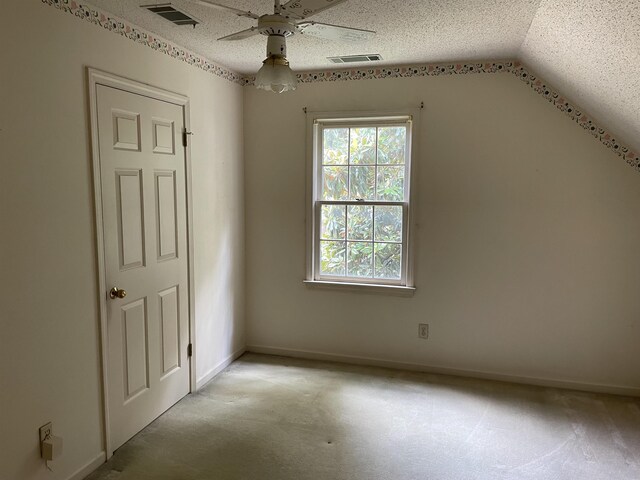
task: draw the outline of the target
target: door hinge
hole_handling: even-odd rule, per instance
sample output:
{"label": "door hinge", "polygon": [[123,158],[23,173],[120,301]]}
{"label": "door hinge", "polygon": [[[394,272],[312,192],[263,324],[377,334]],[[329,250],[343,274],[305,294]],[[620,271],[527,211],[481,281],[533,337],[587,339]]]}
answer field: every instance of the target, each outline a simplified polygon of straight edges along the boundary
{"label": "door hinge", "polygon": [[193,132],[190,132],[185,129],[184,129],[182,133],[182,141],[183,147],[187,147],[188,145],[188,137],[189,135],[193,135]]}
{"label": "door hinge", "polygon": [[191,343],[189,343],[187,349],[187,353],[188,357],[192,357],[193,352],[193,348]]}

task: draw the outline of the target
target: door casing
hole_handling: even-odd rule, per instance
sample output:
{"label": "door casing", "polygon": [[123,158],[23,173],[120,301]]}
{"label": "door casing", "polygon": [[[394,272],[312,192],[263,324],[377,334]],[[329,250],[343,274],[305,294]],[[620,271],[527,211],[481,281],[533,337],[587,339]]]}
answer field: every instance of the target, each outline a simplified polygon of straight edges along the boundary
{"label": "door casing", "polygon": [[[98,291],[100,335],[101,381],[102,386],[104,446],[107,460],[113,455],[110,433],[108,397],[108,371],[107,292],[102,204],[100,157],[98,134],[96,87],[102,85],[177,105],[183,107],[185,132],[190,132],[190,114],[188,97],[143,83],[88,67],[87,72],[87,82],[88,86],[93,180],[98,276]],[[192,345],[192,355],[189,359],[189,368],[190,392],[196,391],[195,346],[195,321],[194,317],[195,307],[194,282],[192,185],[190,145],[188,141],[185,150],[186,208],[187,228],[189,340]]]}

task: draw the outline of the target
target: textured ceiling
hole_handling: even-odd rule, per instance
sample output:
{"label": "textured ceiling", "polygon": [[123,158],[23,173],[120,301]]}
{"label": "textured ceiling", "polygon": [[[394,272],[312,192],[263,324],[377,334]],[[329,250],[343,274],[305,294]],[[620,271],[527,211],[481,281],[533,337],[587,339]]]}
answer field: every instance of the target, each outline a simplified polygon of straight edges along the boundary
{"label": "textured ceiling", "polygon": [[519,58],[560,91],[565,93],[577,104],[634,148],[640,149],[640,0],[543,0],[520,51]]}
{"label": "textured ceiling", "polygon": [[[315,21],[375,30],[377,34],[372,41],[355,44],[340,43],[297,35],[287,40],[288,57],[295,71],[335,68],[325,57],[354,54],[381,53],[383,61],[376,64],[392,65],[462,60],[506,59],[515,57],[524,39],[541,0],[374,0],[349,0],[312,17]],[[266,38],[261,36],[230,42],[218,42],[218,38],[255,25],[254,20],[202,6],[188,0],[171,0],[174,5],[202,21],[195,29],[188,26],[176,26],[139,6],[156,2],[152,0],[88,0],[94,5],[235,71],[246,74],[257,72],[265,56]],[[249,10],[260,15],[273,12],[273,2],[269,0],[215,0],[240,9]]]}
{"label": "textured ceiling", "polygon": [[[367,65],[392,65],[480,60],[520,59],[552,85],[636,150],[640,150],[640,0],[394,0],[349,0],[313,17],[316,21],[376,30],[377,34],[372,41],[356,44],[341,43],[296,35],[288,40],[288,57],[295,71],[326,70],[341,67],[328,62],[327,56],[380,53],[384,60],[373,64],[350,64],[356,67]],[[217,38],[251,27],[256,21],[199,5],[189,0],[172,0],[173,4],[201,21],[197,28],[176,26],[140,7],[155,0],[87,0],[92,4],[223,66],[242,74],[254,74],[265,57],[266,38],[260,35],[236,42],[219,42]],[[272,0],[214,0],[238,8],[260,14],[272,13]]]}

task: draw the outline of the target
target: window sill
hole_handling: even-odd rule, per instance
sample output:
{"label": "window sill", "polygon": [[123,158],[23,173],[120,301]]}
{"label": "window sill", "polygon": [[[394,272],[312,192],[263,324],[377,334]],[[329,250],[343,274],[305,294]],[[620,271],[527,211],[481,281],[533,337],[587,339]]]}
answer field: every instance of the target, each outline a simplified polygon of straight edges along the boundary
{"label": "window sill", "polygon": [[397,296],[410,297],[414,295],[416,288],[412,287],[393,285],[357,283],[311,280],[304,280],[303,283],[308,287],[313,288],[335,290],[374,294],[384,294]]}

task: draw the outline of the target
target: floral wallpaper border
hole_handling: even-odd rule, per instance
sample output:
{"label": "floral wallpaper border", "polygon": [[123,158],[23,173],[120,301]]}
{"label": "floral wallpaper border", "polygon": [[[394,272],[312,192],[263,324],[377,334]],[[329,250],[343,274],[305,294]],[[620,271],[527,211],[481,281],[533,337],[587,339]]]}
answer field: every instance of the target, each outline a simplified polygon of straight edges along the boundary
{"label": "floral wallpaper border", "polygon": [[[490,62],[412,65],[408,66],[364,68],[307,72],[297,74],[298,80],[303,83],[392,78],[507,72],[515,75],[559,109],[569,116],[584,129],[626,161],[626,162],[640,172],[640,154],[621,142],[610,132],[600,126],[589,116],[519,62],[515,61]],[[227,80],[245,86],[254,85],[255,76],[243,76],[141,29],[134,25],[91,6],[82,4],[74,0],[40,0],[45,4],[49,5],[158,51]]]}
{"label": "floral wallpaper border", "polygon": [[[431,64],[361,68],[338,70],[317,71],[298,73],[297,78],[302,83],[327,82],[349,80],[358,80],[426,76],[434,76],[456,74],[485,73],[497,73],[510,71],[514,64],[512,61],[500,62],[459,63],[449,64]],[[256,76],[245,76],[244,81],[245,85],[253,85]]]}
{"label": "floral wallpaper border", "polygon": [[621,157],[631,166],[640,172],[640,152],[634,150],[617,139],[613,134],[597,124],[591,117],[582,111],[579,107],[548,85],[545,81],[534,74],[519,62],[515,62],[509,72],[515,75],[528,85],[537,93],[541,95],[567,115],[589,133],[595,137],[602,143]]}
{"label": "floral wallpaper border", "polygon": [[[429,64],[409,66],[367,68],[297,73],[298,80],[302,83],[373,79],[469,74],[478,73],[498,73],[505,72],[513,74],[571,118],[589,133],[621,157],[631,166],[640,172],[640,152],[634,150],[620,141],[610,132],[598,125],[592,118],[533,73],[518,61],[504,61],[500,62],[459,63],[447,64]],[[244,77],[244,85],[252,85],[256,77]]]}
{"label": "floral wallpaper border", "polygon": [[62,11],[73,15],[78,18],[86,20],[96,25],[165,54],[232,82],[243,85],[244,81],[241,75],[206,59],[142,29],[121,19],[99,10],[92,6],[82,4],[73,0],[42,0],[42,3],[52,6]]}

